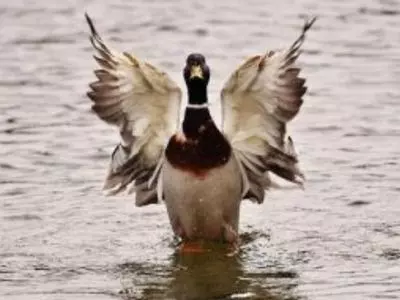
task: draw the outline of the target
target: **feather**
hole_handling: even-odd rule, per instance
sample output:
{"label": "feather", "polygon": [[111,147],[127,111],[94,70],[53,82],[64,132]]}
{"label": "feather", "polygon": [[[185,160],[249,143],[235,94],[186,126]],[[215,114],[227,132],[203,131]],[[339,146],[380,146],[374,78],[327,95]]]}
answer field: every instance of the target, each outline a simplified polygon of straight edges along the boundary
{"label": "feather", "polygon": [[221,94],[222,106],[222,129],[230,142],[246,178],[247,186],[243,196],[260,203],[264,200],[264,190],[274,185],[268,175],[269,171],[291,182],[302,185],[304,177],[298,166],[298,161],[293,141],[289,136],[286,140],[286,126],[298,113],[303,102],[302,98],[306,91],[305,79],[299,77],[300,69],[296,64],[306,33],[311,27],[317,18],[305,22],[300,35],[288,49],[279,51],[269,51],[264,54],[251,57],[235,70],[223,87]]}
{"label": "feather", "polygon": [[131,191],[136,191],[136,205],[143,205],[157,202],[157,186],[152,183],[157,182],[162,165],[164,150],[169,139],[178,129],[181,98],[181,91],[168,75],[149,64],[141,61],[129,53],[114,51],[106,45],[98,33],[90,17],[86,14],[85,16],[91,32],[90,40],[96,52],[94,57],[100,68],[94,71],[97,81],[89,84],[90,90],[87,95],[93,102],[92,109],[101,119],[108,123],[119,127],[121,139],[121,144],[116,147],[112,155],[108,174],[104,187],[113,194],[117,194],[127,189],[129,185],[133,184]]}

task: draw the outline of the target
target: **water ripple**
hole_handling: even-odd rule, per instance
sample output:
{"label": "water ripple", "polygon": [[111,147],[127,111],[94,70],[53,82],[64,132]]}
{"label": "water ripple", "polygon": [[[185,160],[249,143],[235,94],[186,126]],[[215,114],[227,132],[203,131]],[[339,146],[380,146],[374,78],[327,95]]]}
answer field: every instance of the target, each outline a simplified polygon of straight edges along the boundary
{"label": "water ripple", "polygon": [[[400,89],[399,20],[400,4],[396,0],[374,1],[295,1],[277,3],[258,0],[221,2],[213,1],[132,1],[118,0],[108,3],[78,0],[60,2],[15,0],[0,3],[1,28],[0,63],[0,223],[0,299],[6,299],[309,299],[395,299],[400,297],[400,267],[399,184]],[[106,197],[100,193],[110,154],[117,141],[117,132],[99,120],[90,110],[91,101],[85,98],[88,82],[92,81],[94,62],[83,15],[86,10],[91,14],[104,38],[113,48],[128,51],[163,68],[182,85],[181,69],[187,54],[194,51],[203,52],[208,59],[212,73],[210,91],[215,105],[211,107],[218,116],[218,88],[245,57],[288,46],[296,38],[304,18],[315,15],[320,17],[309,34],[299,61],[309,89],[298,118],[289,124],[288,130],[294,139],[308,180],[304,191],[291,188],[268,191],[265,203],[259,206],[244,201],[241,219],[242,252],[232,259],[217,253],[185,257],[178,255],[163,205],[135,209],[134,196]]]}

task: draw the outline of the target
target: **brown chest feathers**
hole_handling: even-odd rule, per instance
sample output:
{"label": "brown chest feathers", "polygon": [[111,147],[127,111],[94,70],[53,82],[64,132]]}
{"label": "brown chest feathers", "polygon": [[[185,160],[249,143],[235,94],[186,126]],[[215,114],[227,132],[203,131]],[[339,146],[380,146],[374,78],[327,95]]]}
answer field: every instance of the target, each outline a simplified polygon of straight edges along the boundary
{"label": "brown chest feathers", "polygon": [[221,166],[227,163],[231,155],[231,147],[226,139],[216,127],[214,123],[210,120],[198,128],[198,134],[189,138],[184,136],[183,134],[177,134],[171,137],[171,138],[166,149],[166,157],[172,166],[181,170],[192,174],[198,178],[205,178],[208,172],[213,169]]}

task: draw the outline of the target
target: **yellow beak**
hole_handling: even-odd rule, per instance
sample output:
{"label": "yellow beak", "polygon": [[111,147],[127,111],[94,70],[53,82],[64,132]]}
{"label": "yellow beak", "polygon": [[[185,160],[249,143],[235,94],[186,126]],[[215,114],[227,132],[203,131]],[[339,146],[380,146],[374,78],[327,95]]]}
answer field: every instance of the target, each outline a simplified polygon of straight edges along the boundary
{"label": "yellow beak", "polygon": [[203,79],[203,72],[200,66],[196,65],[197,66],[192,66],[191,68],[191,72],[190,77],[191,79],[196,77],[199,78]]}

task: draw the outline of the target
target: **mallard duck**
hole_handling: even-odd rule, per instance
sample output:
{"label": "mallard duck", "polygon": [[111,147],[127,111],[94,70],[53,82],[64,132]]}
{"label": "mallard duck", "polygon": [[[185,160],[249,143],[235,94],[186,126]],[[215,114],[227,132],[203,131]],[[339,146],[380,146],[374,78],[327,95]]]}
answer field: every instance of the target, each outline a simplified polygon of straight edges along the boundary
{"label": "mallard duck", "polygon": [[306,33],[316,19],[306,21],[299,36],[289,48],[279,51],[271,51],[249,58],[233,72],[221,91],[222,119],[222,128],[218,129],[209,112],[207,88],[211,73],[205,57],[199,53],[189,54],[182,72],[186,83],[188,104],[186,105],[183,122],[179,120],[182,94],[181,90],[166,73],[126,52],[121,53],[108,47],[97,32],[90,17],[86,14],[91,33],[90,40],[96,52],[95,59],[101,68],[94,71],[98,80],[90,84],[90,91],[86,94],[93,102],[92,110],[104,121],[119,128],[120,142],[113,151],[104,189],[113,195],[124,191],[135,192],[137,207],[163,201],[166,206],[173,232],[184,241],[200,240],[225,242],[231,245],[239,245],[238,230],[240,206],[243,199],[248,199],[256,203],[263,203],[265,190],[274,185],[270,172],[298,185],[303,185],[304,177],[298,166],[298,160],[293,141],[287,134],[286,126],[298,113],[303,102],[302,98],[306,91],[305,80],[299,76],[300,69],[296,64]]}

